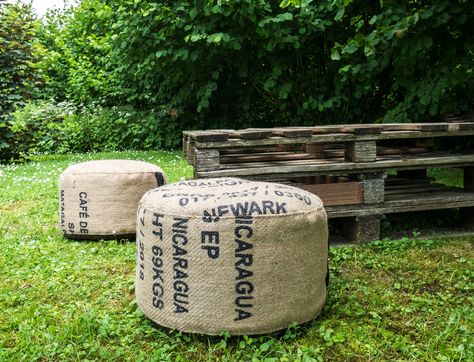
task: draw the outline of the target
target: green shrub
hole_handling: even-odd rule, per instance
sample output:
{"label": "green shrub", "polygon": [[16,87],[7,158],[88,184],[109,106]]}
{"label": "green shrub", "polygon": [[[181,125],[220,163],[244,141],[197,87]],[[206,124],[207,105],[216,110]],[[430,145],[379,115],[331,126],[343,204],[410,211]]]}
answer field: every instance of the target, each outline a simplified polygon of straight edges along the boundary
{"label": "green shrub", "polygon": [[171,148],[176,147],[180,140],[175,136],[180,134],[174,129],[175,125],[170,117],[163,112],[154,110],[138,111],[129,106],[105,108],[98,105],[92,105],[79,107],[70,102],[57,102],[51,100],[30,102],[15,112],[12,119],[8,124],[7,130],[12,134],[12,146],[16,153],[26,157],[31,154],[46,153],[58,153],[98,151],[133,150],[150,150],[160,148]]}
{"label": "green shrub", "polygon": [[22,108],[17,109],[13,114],[13,118],[9,123],[9,128],[13,135],[12,143],[16,153],[24,156],[35,153],[50,153],[54,152],[63,153],[75,150],[75,145],[81,141],[82,134],[82,130],[77,120],[76,112],[80,110],[69,102],[38,101],[28,103]]}
{"label": "green shrub", "polygon": [[472,26],[474,22],[474,1],[399,1],[311,0],[291,1],[300,4],[282,7],[279,1],[259,0],[210,0],[161,2],[143,0],[131,1],[122,0],[111,3],[114,13],[112,58],[119,60],[115,73],[123,96],[136,104],[164,105],[177,111],[180,128],[259,126],[352,122],[405,122],[438,119],[449,113],[463,113],[474,105],[474,68]]}
{"label": "green shrub", "polygon": [[15,107],[21,106],[31,95],[32,88],[37,80],[37,75],[33,66],[34,58],[32,50],[37,23],[34,17],[31,4],[25,4],[18,1],[8,2],[0,1],[0,161],[5,161],[16,155],[11,144],[13,135],[8,128],[7,123]]}
{"label": "green shrub", "polygon": [[174,148],[179,142],[178,136],[180,136],[175,128],[175,124],[171,118],[161,111],[153,110],[135,110],[130,106],[106,108],[99,106],[90,106],[82,110],[78,117],[78,123],[82,125],[83,136],[88,150],[95,151],[110,150],[148,150],[160,148]]}

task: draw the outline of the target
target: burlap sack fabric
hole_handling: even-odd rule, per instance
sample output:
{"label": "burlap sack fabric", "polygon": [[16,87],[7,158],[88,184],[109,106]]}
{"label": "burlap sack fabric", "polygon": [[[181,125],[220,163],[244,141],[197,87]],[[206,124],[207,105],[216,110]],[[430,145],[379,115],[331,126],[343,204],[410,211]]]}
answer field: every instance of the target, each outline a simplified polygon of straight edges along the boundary
{"label": "burlap sack fabric", "polygon": [[59,184],[60,208],[60,227],[66,236],[73,239],[92,239],[123,237],[135,237],[136,229],[136,214],[139,202],[142,196],[148,191],[164,184],[166,180],[163,171],[157,166],[142,161],[122,160],[102,160],[85,162],[70,166],[60,175]]}
{"label": "burlap sack fabric", "polygon": [[138,305],[147,316],[158,324],[187,332],[218,334],[225,331],[235,334],[254,334],[267,333],[285,328],[295,321],[300,323],[311,320],[321,312],[326,296],[325,278],[327,273],[328,241],[327,218],[321,201],[317,196],[296,188],[272,183],[254,182],[231,178],[185,181],[150,191],[143,196],[138,210],[137,225],[137,239],[136,294]]}

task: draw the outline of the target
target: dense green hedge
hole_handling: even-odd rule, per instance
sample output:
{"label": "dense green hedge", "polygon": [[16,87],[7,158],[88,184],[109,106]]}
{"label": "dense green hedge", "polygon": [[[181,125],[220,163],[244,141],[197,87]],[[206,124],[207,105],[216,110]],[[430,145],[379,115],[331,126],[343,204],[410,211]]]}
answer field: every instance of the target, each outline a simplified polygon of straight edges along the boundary
{"label": "dense green hedge", "polygon": [[[474,108],[474,39],[471,28],[474,21],[474,2],[462,0],[448,1],[423,1],[297,0],[280,2],[272,0],[199,0],[191,1],[105,0],[82,0],[76,8],[61,12],[52,12],[45,18],[36,35],[35,55],[40,59],[33,67],[41,74],[42,84],[35,93],[38,98],[72,102],[77,109],[94,109],[95,105],[104,107],[90,115],[90,122],[104,125],[103,110],[124,134],[140,119],[151,127],[152,144],[163,148],[179,144],[181,129],[227,128],[357,122],[404,122],[441,120],[446,114],[462,114]],[[121,144],[135,148],[143,139],[129,139],[136,133],[131,132]],[[113,142],[99,137],[91,148],[109,148]],[[130,116],[123,118],[115,115],[113,109],[127,109]],[[115,140],[120,139],[112,126],[105,134]],[[61,143],[50,150],[62,149]]]}
{"label": "dense green hedge", "polygon": [[115,73],[121,88],[127,90],[128,100],[145,105],[163,104],[177,112],[179,125],[185,127],[220,127],[248,125],[299,124],[388,121],[403,122],[439,119],[446,113],[463,113],[473,104],[474,40],[471,29],[474,19],[474,1],[388,1],[372,2],[345,0],[301,1],[300,6],[280,7],[277,1],[256,0],[216,1],[202,0],[193,2],[183,1],[163,2],[141,1],[121,1],[112,6],[115,12],[113,57],[122,60]]}
{"label": "dense green hedge", "polygon": [[13,134],[9,128],[8,123],[15,108],[20,107],[29,99],[38,78],[35,70],[31,63],[36,59],[33,53],[33,47],[35,31],[37,24],[33,15],[31,4],[17,3],[6,3],[0,0],[0,161],[16,156],[10,145]]}
{"label": "dense green hedge", "polygon": [[78,107],[71,102],[58,102],[53,100],[30,102],[16,111],[8,125],[13,136],[10,140],[10,146],[14,153],[24,158],[32,154],[106,151],[131,150],[151,150],[161,148],[173,148],[177,147],[176,138],[169,135],[178,134],[173,123],[161,123],[163,116],[162,112],[154,110],[138,111],[129,106],[115,107],[106,108],[96,104]]}

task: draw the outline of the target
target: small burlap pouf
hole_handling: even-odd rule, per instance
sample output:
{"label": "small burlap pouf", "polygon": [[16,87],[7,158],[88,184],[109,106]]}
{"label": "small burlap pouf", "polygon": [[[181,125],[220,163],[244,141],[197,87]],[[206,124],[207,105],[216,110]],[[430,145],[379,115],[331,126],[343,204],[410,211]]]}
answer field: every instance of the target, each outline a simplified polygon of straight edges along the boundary
{"label": "small burlap pouf", "polygon": [[234,178],[181,181],[146,193],[140,203],[137,219],[137,252],[136,295],[138,304],[145,315],[158,324],[183,331],[215,335],[225,331],[238,335],[268,333],[285,328],[294,322],[301,323],[312,319],[319,314],[325,301],[328,248],[327,217],[321,201],[317,196],[297,188],[271,183],[246,181]]}
{"label": "small burlap pouf", "polygon": [[66,237],[74,239],[88,239],[92,240],[128,237],[135,237],[136,231],[136,214],[139,202],[142,196],[148,191],[166,183],[166,178],[161,168],[146,162],[127,160],[102,160],[80,163],[69,167],[60,175],[59,182],[60,210],[60,226]]}

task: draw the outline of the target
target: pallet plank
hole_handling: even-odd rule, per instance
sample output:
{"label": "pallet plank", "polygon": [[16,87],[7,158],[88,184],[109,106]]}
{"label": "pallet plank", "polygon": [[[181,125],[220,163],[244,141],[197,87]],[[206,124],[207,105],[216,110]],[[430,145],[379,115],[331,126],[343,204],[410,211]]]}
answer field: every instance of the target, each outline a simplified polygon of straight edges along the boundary
{"label": "pallet plank", "polygon": [[229,134],[224,132],[214,131],[194,131],[189,133],[190,137],[194,139],[195,142],[224,142],[228,140],[229,138]]}
{"label": "pallet plank", "polygon": [[362,215],[380,214],[395,213],[413,211],[418,211],[467,207],[474,207],[474,192],[467,192],[459,189],[453,190],[448,189],[432,193],[410,193],[394,195],[387,195],[384,204],[366,205],[331,206],[326,208],[327,215],[331,218],[347,217],[351,216]]}
{"label": "pallet plank", "polygon": [[303,185],[300,187],[314,194],[321,198],[325,206],[334,205],[338,205],[361,204],[363,201],[363,197],[362,184],[359,182],[344,182],[340,183],[315,184]]}
{"label": "pallet plank", "polygon": [[374,162],[337,162],[321,159],[294,161],[286,161],[271,163],[260,163],[257,169],[253,163],[243,164],[226,164],[227,168],[211,172],[204,172],[200,173],[201,177],[244,176],[265,176],[273,178],[277,175],[283,176],[292,174],[299,176],[336,172],[341,173],[345,172],[352,173],[374,172],[383,171],[390,168],[413,169],[424,168],[430,166],[447,166],[460,167],[474,164],[474,154],[470,155],[462,154],[449,154],[438,152],[431,153],[413,156],[408,156],[401,159],[379,158]]}
{"label": "pallet plank", "polygon": [[308,137],[312,136],[313,132],[312,128],[294,127],[286,127],[284,128],[277,128],[273,129],[272,135],[274,136],[278,136],[292,138],[304,137]]}
{"label": "pallet plank", "polygon": [[230,132],[231,137],[233,138],[237,138],[247,140],[254,140],[263,139],[272,135],[272,133],[271,129],[253,128],[250,128],[246,129],[238,130]]}
{"label": "pallet plank", "polygon": [[248,154],[249,155],[239,154],[225,156],[221,156],[221,164],[232,163],[262,162],[271,161],[299,160],[313,159],[312,155],[305,153],[281,152],[274,152],[274,153]]}

